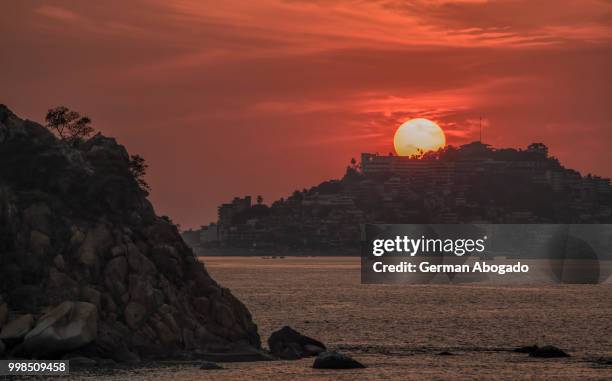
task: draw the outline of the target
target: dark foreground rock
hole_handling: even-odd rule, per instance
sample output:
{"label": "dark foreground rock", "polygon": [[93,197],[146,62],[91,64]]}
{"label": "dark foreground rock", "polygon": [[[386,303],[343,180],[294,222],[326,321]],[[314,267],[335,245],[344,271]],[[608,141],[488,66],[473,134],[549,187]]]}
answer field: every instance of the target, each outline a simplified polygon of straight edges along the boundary
{"label": "dark foreground rock", "polygon": [[326,351],[326,346],[321,342],[301,334],[288,326],[284,326],[280,330],[273,332],[268,340],[268,345],[271,353],[279,358],[291,360],[305,357],[314,356]]}
{"label": "dark foreground rock", "polygon": [[78,356],[80,357],[73,357],[68,359],[69,361],[70,368],[78,368],[93,367],[97,365],[97,361],[93,359],[86,357]]}
{"label": "dark foreground rock", "polygon": [[524,346],[516,348],[512,351],[519,353],[531,353],[537,350],[538,346],[536,345],[532,345],[530,346]]}
{"label": "dark foreground rock", "polygon": [[612,365],[612,357],[601,357],[594,360],[595,363],[601,365]]}
{"label": "dark foreground rock", "polygon": [[543,358],[555,358],[570,357],[570,355],[561,349],[552,345],[548,345],[540,347],[536,345],[531,346],[527,346],[518,348],[513,351],[523,353],[528,353],[530,357]]}
{"label": "dark foreground rock", "polygon": [[87,302],[65,302],[51,310],[39,318],[37,324],[24,338],[23,347],[26,352],[37,357],[52,357],[59,354],[66,353],[84,346],[92,342],[97,337],[97,310],[95,305]]}
{"label": "dark foreground rock", "polygon": [[244,348],[243,346],[242,350],[236,350],[229,352],[207,352],[197,351],[195,358],[213,362],[246,362],[269,361],[275,360],[277,359],[264,351],[251,348]]}
{"label": "dark foreground rock", "polygon": [[4,106],[0,104],[0,336],[5,356],[60,358],[69,353],[74,357],[97,359],[112,359],[118,362],[137,362],[143,359],[197,358],[199,353],[220,352],[227,354],[256,353],[261,347],[257,329],[248,310],[230,291],[215,282],[182,239],[175,225],[166,217],[158,217],[147,198],[148,194],[131,174],[129,153],[113,139],[99,135],[73,146],[61,141],[39,124],[18,118]]}
{"label": "dark foreground rock", "polygon": [[214,362],[209,361],[205,361],[200,364],[200,369],[205,370],[218,370],[223,369],[223,367]]}
{"label": "dark foreground rock", "polygon": [[352,369],[365,368],[365,366],[359,362],[346,355],[335,352],[323,352],[317,356],[313,364],[313,368],[318,369]]}
{"label": "dark foreground rock", "polygon": [[8,345],[10,345],[21,341],[30,330],[34,323],[34,317],[30,314],[26,314],[18,317],[6,323],[2,328],[0,332],[0,340],[2,340]]}

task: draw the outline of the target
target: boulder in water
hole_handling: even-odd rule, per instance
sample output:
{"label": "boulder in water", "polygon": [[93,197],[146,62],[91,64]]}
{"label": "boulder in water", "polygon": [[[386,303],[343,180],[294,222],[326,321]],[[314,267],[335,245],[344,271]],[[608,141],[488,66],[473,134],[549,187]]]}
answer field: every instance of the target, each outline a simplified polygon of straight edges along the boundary
{"label": "boulder in water", "polygon": [[561,349],[551,345],[545,345],[547,346],[537,347],[533,351],[528,354],[532,357],[543,358],[555,358],[570,357],[570,355]]}
{"label": "boulder in water", "polygon": [[594,361],[596,364],[603,365],[612,365],[612,357],[600,357]]}
{"label": "boulder in water", "polygon": [[313,364],[313,368],[318,369],[353,369],[364,368],[366,366],[348,356],[337,352],[323,352],[318,355]]}
{"label": "boulder in water", "polygon": [[519,353],[531,353],[538,349],[538,346],[536,345],[532,345],[530,346],[524,346],[516,348],[512,351]]}
{"label": "boulder in water", "polygon": [[268,345],[272,354],[283,359],[299,359],[304,357],[315,356],[326,351],[326,346],[319,341],[303,335],[288,326],[284,326],[280,330],[273,332],[268,340]]}

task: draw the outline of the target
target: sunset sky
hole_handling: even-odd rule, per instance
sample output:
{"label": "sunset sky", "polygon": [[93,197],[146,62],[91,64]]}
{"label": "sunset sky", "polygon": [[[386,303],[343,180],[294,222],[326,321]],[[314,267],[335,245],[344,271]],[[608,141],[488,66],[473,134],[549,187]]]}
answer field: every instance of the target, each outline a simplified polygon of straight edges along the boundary
{"label": "sunset sky", "polygon": [[339,178],[350,160],[363,152],[392,152],[394,130],[408,118],[423,117],[436,121],[446,132],[448,143],[456,145],[477,139],[479,116],[485,121],[484,141],[495,146],[525,147],[532,142],[545,142],[567,167],[612,177],[612,0],[480,1],[345,1],[341,0],[131,1],[13,1],[0,4],[0,100],[20,116],[42,122],[46,109],[63,104],[93,118],[94,127],[124,143],[131,152],[143,155],[151,165],[148,178],[156,211],[189,228],[215,220],[217,205],[237,195],[262,195],[267,202],[331,178]]}

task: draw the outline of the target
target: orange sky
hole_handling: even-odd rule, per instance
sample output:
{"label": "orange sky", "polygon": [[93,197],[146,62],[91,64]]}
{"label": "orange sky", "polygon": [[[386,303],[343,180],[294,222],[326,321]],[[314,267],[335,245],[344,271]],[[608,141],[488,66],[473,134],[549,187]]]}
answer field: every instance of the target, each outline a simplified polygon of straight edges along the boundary
{"label": "orange sky", "polygon": [[484,141],[495,146],[523,147],[534,141],[544,141],[566,166],[612,177],[612,2],[608,0],[545,1],[395,1],[291,0],[197,1],[6,1],[0,5],[0,100],[21,116],[40,121],[49,107],[64,104],[92,117],[96,128],[117,138],[133,152],[143,155],[150,164],[151,197],[159,214],[167,214],[186,228],[215,220],[216,206],[236,195],[261,194],[269,201],[342,174],[350,159],[363,151],[391,152],[393,132],[402,121],[414,117],[430,118],[444,127],[450,144],[459,144],[476,139],[479,115],[486,120]]}

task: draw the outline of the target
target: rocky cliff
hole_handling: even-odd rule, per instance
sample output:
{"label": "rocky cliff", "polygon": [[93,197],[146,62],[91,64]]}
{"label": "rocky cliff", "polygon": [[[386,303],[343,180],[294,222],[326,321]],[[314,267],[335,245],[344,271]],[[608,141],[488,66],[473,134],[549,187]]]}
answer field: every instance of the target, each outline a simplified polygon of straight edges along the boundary
{"label": "rocky cliff", "polygon": [[248,309],[227,290],[216,283],[182,240],[176,227],[166,218],[158,217],[128,167],[129,156],[125,148],[114,140],[99,134],[75,147],[67,145],[39,124],[18,118],[5,105],[0,105],[0,356],[54,358],[76,355],[120,361],[136,361],[142,358],[163,358],[187,356],[205,352],[242,352],[260,348],[260,339]]}

